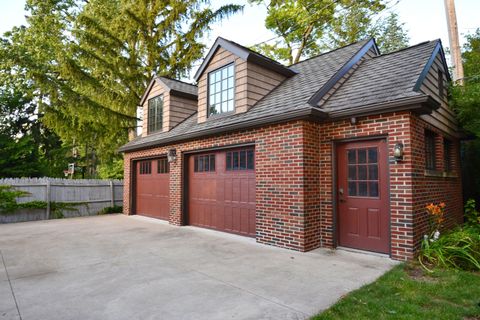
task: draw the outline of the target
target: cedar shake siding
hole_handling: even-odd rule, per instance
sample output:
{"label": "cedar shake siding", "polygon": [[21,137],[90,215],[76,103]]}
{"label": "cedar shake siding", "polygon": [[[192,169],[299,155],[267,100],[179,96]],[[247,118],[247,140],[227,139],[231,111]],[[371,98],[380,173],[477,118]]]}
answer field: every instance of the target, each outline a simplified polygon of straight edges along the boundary
{"label": "cedar shake siding", "polygon": [[234,64],[235,80],[235,85],[234,90],[235,94],[234,105],[234,113],[244,113],[263,97],[271,91],[283,81],[287,77],[270,70],[242,59],[221,47],[219,47],[213,56],[208,65],[199,79],[198,84],[198,122],[201,123],[206,121],[208,117],[208,73],[230,64]]}
{"label": "cedar shake siding", "polygon": [[[254,236],[257,242],[300,251],[327,248],[347,247],[383,253],[398,261],[413,259],[428,228],[427,203],[446,202],[446,229],[462,222],[463,217],[460,169],[460,141],[463,137],[453,113],[449,108],[446,93],[450,79],[440,41],[430,41],[384,55],[380,54],[373,39],[364,40],[286,67],[233,42],[218,38],[195,75],[198,86],[198,101],[196,86],[164,78],[150,85],[141,103],[145,109],[144,134],[129,142],[119,150],[125,153],[124,214],[137,214],[137,180],[141,161],[159,161],[175,150],[176,159],[169,163],[168,190],[168,220],[170,224],[180,226],[190,224],[240,234],[225,224],[237,219],[239,227],[248,218],[249,236]],[[233,112],[207,117],[207,81],[208,73],[229,64],[234,64],[235,80],[235,108]],[[194,199],[207,204],[194,212],[209,224],[196,224],[190,221],[191,186],[192,172],[214,187],[207,190],[209,199]],[[146,135],[148,98],[164,93],[164,131]],[[235,165],[232,154],[246,149],[255,151],[249,166],[241,167],[241,158],[237,158],[237,171],[227,170]],[[195,155],[216,155],[213,165],[196,162]],[[404,147],[403,159],[396,159],[392,151],[399,141]],[[341,235],[350,234],[356,240],[356,231],[364,243],[349,244]],[[427,168],[426,145],[431,152],[435,166]],[[360,159],[361,149],[374,152],[375,156]],[[365,185],[366,193],[351,191],[351,183],[354,191]],[[361,178],[360,169],[369,171]],[[352,149],[356,158],[349,159]],[[443,83],[438,77],[443,74]]]}
{"label": "cedar shake siding", "polygon": [[163,119],[162,130],[159,132],[167,132],[189,117],[197,111],[196,87],[192,85],[163,77],[154,77],[148,87],[141,100],[143,109],[143,118],[142,137],[144,137],[155,132],[148,132],[148,104],[149,100],[158,96],[163,95]]}

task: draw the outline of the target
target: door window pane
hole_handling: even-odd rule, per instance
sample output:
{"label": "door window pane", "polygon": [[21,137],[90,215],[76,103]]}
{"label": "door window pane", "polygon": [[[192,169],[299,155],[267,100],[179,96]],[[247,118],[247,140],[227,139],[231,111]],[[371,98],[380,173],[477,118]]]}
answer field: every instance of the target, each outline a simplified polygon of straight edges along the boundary
{"label": "door window pane", "polygon": [[378,148],[359,148],[357,149],[351,149],[347,151],[347,165],[348,194],[349,196],[368,197],[379,197],[379,190],[378,156]]}
{"label": "door window pane", "polygon": [[371,163],[377,163],[377,148],[369,148],[368,151],[368,162]]}
{"label": "door window pane", "polygon": [[359,182],[358,185],[358,195],[361,196],[366,196],[368,195],[367,182]]}
{"label": "door window pane", "polygon": [[371,180],[377,180],[378,178],[378,165],[374,164],[376,165],[369,165],[368,168],[369,168],[368,175],[368,179]]}
{"label": "door window pane", "polygon": [[349,165],[348,168],[348,179],[351,180],[357,180],[356,167],[355,165]]}
{"label": "door window pane", "polygon": [[364,163],[368,162],[366,160],[366,149],[359,149],[357,150],[358,152],[358,163]]}
{"label": "door window pane", "polygon": [[356,182],[348,182],[348,195],[351,196],[357,196],[357,186]]}
{"label": "door window pane", "polygon": [[363,165],[358,165],[358,180],[367,180],[367,166]]}
{"label": "door window pane", "polygon": [[378,182],[369,182],[369,196],[374,197],[378,197]]}
{"label": "door window pane", "polygon": [[347,154],[348,156],[348,164],[356,164],[356,150],[348,150]]}

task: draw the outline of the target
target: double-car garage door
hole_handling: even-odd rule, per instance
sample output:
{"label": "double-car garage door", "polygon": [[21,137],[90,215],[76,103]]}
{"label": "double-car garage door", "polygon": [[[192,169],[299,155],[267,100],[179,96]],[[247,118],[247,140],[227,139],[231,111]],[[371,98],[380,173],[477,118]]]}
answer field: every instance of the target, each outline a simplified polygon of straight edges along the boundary
{"label": "double-car garage door", "polygon": [[[253,147],[209,152],[190,155],[187,160],[187,183],[185,189],[187,200],[187,223],[191,225],[248,236],[255,236],[255,156]],[[136,200],[136,213],[139,214],[168,220],[169,207],[168,202],[169,181],[168,164],[164,159],[137,161]],[[144,163],[151,163],[151,170],[145,170],[149,165]],[[163,169],[162,161],[166,163],[167,169]]]}

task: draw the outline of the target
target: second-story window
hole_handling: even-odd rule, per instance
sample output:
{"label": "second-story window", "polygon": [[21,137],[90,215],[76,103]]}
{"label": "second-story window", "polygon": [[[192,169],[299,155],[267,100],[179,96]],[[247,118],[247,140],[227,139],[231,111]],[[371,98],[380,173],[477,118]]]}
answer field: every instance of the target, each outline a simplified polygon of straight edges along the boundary
{"label": "second-story window", "polygon": [[234,65],[231,64],[209,73],[208,78],[208,116],[216,114],[229,112],[234,110]]}
{"label": "second-story window", "polygon": [[163,95],[161,95],[156,97],[149,99],[148,104],[148,133],[150,133],[161,130],[162,129],[163,115]]}

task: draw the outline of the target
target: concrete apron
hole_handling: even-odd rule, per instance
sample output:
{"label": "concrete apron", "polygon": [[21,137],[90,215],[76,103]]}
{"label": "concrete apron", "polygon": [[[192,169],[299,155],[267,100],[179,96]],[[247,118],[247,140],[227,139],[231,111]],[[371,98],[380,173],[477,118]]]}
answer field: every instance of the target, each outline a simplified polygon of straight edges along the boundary
{"label": "concrete apron", "polygon": [[252,239],[191,227],[175,227],[154,219],[115,215],[0,225],[0,250],[4,260],[0,262],[0,319],[46,320],[61,319],[292,319],[305,319],[328,307],[348,292],[374,280],[396,264],[387,258],[345,251],[319,250],[303,253],[258,244]]}

